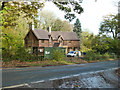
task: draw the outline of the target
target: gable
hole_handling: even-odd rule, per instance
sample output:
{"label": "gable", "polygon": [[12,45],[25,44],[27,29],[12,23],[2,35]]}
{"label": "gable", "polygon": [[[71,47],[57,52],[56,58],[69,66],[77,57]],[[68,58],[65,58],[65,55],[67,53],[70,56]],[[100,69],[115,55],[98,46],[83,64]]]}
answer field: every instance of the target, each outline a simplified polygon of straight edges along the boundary
{"label": "gable", "polygon": [[29,30],[25,37],[23,38],[25,39],[30,36],[30,35],[36,37],[34,38],[39,39],[37,37],[32,30]]}
{"label": "gable", "polygon": [[63,37],[60,35],[59,35],[57,40],[63,40]]}

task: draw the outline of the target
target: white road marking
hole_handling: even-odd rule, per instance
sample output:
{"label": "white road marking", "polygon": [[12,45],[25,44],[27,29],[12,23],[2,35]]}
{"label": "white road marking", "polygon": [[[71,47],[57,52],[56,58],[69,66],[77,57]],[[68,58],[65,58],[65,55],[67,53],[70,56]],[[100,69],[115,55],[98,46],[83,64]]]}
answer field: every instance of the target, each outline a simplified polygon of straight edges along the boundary
{"label": "white road marking", "polygon": [[37,83],[44,82],[46,80],[41,80],[39,81],[31,82],[32,84]]}
{"label": "white road marking", "polygon": [[11,88],[22,87],[20,86],[28,85],[26,82],[25,84],[13,85],[14,86],[3,87],[3,89]]}
{"label": "white road marking", "polygon": [[49,81],[60,79],[58,78],[53,78],[48,80],[51,80]]}

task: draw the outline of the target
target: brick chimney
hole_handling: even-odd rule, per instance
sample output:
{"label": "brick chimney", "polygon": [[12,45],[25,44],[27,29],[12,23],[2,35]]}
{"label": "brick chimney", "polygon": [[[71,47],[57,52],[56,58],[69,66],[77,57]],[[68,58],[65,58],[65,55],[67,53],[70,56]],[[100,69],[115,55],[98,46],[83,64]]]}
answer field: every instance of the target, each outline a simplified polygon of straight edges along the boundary
{"label": "brick chimney", "polygon": [[49,33],[50,35],[51,33],[51,29],[50,25],[47,29]]}
{"label": "brick chimney", "polygon": [[34,30],[34,22],[31,22],[29,25],[29,30]]}

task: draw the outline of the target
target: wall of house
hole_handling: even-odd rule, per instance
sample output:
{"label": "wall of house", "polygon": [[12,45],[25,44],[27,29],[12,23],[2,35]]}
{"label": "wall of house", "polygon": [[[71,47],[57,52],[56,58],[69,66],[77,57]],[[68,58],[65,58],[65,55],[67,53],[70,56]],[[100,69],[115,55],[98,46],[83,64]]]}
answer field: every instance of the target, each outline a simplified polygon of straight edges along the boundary
{"label": "wall of house", "polygon": [[66,54],[71,51],[75,51],[79,50],[80,47],[79,42],[80,41],[70,41],[66,40],[65,42],[64,40],[63,46],[66,47]]}
{"label": "wall of house", "polygon": [[[49,40],[46,40],[42,41],[44,40],[39,40],[39,47],[49,47]],[[44,43],[43,44],[43,42],[44,42]]]}
{"label": "wall of house", "polygon": [[49,40],[49,44],[48,45],[49,47],[53,47],[53,42],[54,44],[52,37],[50,37]]}
{"label": "wall of house", "polygon": [[[80,41],[64,41],[62,39],[59,47],[65,46],[70,47],[80,47],[79,42]],[[52,44],[57,43],[59,43],[59,40],[54,41],[56,40],[54,40]]]}
{"label": "wall of house", "polygon": [[80,41],[64,41],[64,45],[62,46],[74,47],[80,47],[79,42]]}
{"label": "wall of house", "polygon": [[38,47],[39,45],[39,44],[38,40],[32,31],[30,31],[25,38],[25,46],[26,48],[31,47]]}
{"label": "wall of house", "polygon": [[[76,51],[80,49],[79,41],[72,41],[68,40],[64,41],[61,39],[61,45],[60,43],[59,47],[65,47],[66,49],[66,54],[71,51]],[[59,40],[55,40],[57,41],[53,41],[53,45],[55,43],[59,43]]]}

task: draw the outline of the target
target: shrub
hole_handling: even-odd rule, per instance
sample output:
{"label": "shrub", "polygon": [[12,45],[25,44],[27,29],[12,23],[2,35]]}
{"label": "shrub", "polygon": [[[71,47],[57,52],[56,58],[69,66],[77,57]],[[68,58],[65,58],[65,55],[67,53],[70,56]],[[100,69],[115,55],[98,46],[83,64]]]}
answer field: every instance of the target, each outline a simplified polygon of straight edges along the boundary
{"label": "shrub", "polygon": [[15,53],[12,53],[16,51],[12,49],[13,50],[6,49],[2,49],[2,61],[4,62],[8,62],[13,60]]}
{"label": "shrub", "polygon": [[86,52],[86,55],[84,55],[84,59],[90,61],[94,59],[95,57],[95,55],[93,51],[90,51]]}
{"label": "shrub", "polygon": [[102,55],[102,59],[106,59],[105,60],[110,58],[109,54],[107,53],[106,53]]}
{"label": "shrub", "polygon": [[65,60],[65,56],[63,51],[61,49],[57,49],[53,51],[52,55],[52,59],[58,61],[60,61]]}
{"label": "shrub", "polygon": [[45,56],[39,56],[32,54],[28,53],[28,51],[23,47],[19,47],[14,54],[10,53],[11,52],[7,50],[3,50],[2,57],[3,58],[3,62],[8,62],[14,60],[18,60],[22,62],[26,61],[30,62],[35,61],[42,61],[44,57]]}
{"label": "shrub", "polygon": [[113,55],[108,54],[110,53],[100,54],[98,51],[98,53],[91,51],[86,52],[86,55],[84,57],[84,59],[89,61],[94,60],[108,60],[109,58],[113,58]]}
{"label": "shrub", "polygon": [[16,60],[25,61],[27,60],[29,55],[28,54],[28,53],[25,49],[24,47],[22,47],[18,48],[18,50],[16,52],[15,56],[14,56]]}

